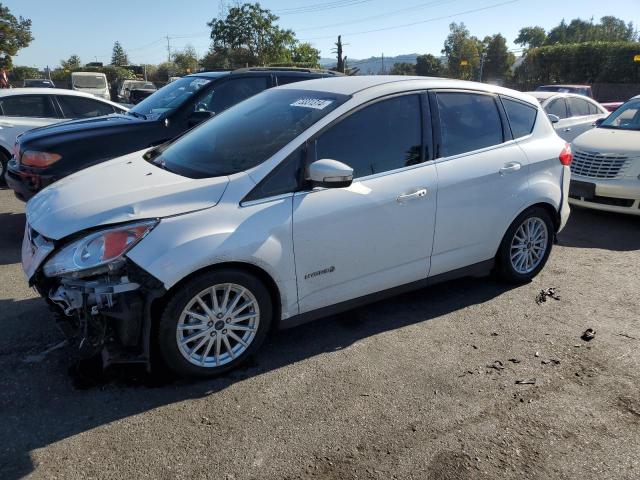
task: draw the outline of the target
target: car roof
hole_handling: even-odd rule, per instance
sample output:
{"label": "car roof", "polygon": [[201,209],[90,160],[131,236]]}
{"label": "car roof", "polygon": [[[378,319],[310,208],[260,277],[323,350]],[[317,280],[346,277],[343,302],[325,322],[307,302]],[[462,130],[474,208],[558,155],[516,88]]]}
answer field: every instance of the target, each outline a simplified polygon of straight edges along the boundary
{"label": "car roof", "polygon": [[529,95],[513,90],[493,85],[474,82],[433,77],[414,76],[372,75],[370,76],[341,76],[333,78],[326,78],[314,79],[285,85],[277,88],[282,89],[305,90],[313,90],[345,95],[353,95],[366,90],[379,87],[386,93],[400,92],[411,89],[435,89],[439,88],[454,89],[476,90],[486,92],[507,95],[529,103],[536,103]]}
{"label": "car roof", "polygon": [[41,87],[43,88],[22,88],[0,89],[0,98],[18,95],[35,95],[39,94],[50,95],[72,96],[88,98],[92,99],[115,106],[121,109],[128,110],[128,108],[114,102],[92,95],[92,94],[80,91],[65,89]]}
{"label": "car roof", "polygon": [[572,84],[550,84],[546,85],[541,85],[541,87],[548,87],[567,88],[590,88],[590,85]]}
{"label": "car roof", "polygon": [[577,98],[588,101],[592,103],[599,103],[592,98],[579,94],[567,92],[531,91],[526,93],[533,96],[538,99],[543,100],[547,100],[551,98],[568,98]]}
{"label": "car roof", "polygon": [[309,69],[289,67],[251,67],[247,68],[241,68],[233,70],[207,71],[193,73],[186,76],[193,77],[219,78],[228,75],[258,75],[266,73],[277,73],[281,74],[305,76],[309,75],[342,76],[341,73],[323,69]]}

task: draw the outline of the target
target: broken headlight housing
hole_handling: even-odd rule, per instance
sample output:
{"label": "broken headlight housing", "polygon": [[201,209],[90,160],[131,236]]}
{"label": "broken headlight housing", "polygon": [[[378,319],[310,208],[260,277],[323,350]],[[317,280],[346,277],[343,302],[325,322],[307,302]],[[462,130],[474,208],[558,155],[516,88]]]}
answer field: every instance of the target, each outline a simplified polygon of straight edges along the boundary
{"label": "broken headlight housing", "polygon": [[124,261],[123,256],[157,225],[158,220],[150,220],[115,227],[95,232],[72,242],[65,246],[52,256],[45,264],[43,268],[44,274],[48,277],[65,276],[82,277],[115,270],[121,267]]}

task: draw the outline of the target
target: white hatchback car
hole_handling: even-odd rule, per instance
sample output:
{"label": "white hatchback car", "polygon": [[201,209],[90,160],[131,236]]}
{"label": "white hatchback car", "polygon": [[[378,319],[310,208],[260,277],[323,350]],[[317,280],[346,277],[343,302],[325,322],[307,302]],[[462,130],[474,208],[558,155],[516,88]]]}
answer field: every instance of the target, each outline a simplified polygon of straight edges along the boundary
{"label": "white hatchback car", "polygon": [[445,279],[487,273],[494,267],[506,281],[527,282],[545,266],[555,235],[567,221],[571,152],[554,131],[542,108],[528,95],[499,87],[451,80],[405,77],[365,76],[312,80],[269,90],[238,104],[172,142],[101,164],[63,179],[39,193],[27,205],[27,226],[22,250],[23,266],[30,284],[59,309],[65,331],[82,338],[83,348],[103,349],[121,360],[150,361],[150,351],[158,351],[168,366],[180,374],[205,376],[227,371],[256,351],[271,327],[285,328]]}

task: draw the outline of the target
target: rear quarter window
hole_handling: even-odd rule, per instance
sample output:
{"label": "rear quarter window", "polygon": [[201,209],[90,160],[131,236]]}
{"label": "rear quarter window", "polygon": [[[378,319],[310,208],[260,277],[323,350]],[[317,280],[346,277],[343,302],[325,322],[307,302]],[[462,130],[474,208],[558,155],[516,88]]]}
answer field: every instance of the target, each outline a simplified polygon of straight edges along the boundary
{"label": "rear quarter window", "polygon": [[514,138],[519,138],[530,134],[534,128],[537,115],[537,109],[522,102],[503,97],[502,100],[508,118],[512,133]]}

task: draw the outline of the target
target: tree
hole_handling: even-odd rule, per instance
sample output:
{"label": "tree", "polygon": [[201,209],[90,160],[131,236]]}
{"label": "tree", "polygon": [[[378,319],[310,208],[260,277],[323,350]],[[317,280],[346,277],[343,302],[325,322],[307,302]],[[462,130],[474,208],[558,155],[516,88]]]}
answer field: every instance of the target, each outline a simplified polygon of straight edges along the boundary
{"label": "tree", "polygon": [[26,79],[30,79],[43,78],[43,76],[37,68],[25,66],[14,66],[9,73],[9,80],[20,82]]}
{"label": "tree", "polygon": [[9,8],[0,3],[0,67],[10,68],[12,64],[12,57],[16,55],[19,50],[28,46],[33,41],[33,37],[31,33],[31,20],[25,19],[21,16],[17,18],[10,12]]}
{"label": "tree", "polygon": [[81,60],[79,56],[74,54],[69,57],[69,59],[60,61],[61,69],[66,70],[72,71],[81,68],[82,64]]}
{"label": "tree", "polygon": [[291,62],[291,48],[296,42],[293,31],[282,29],[276,25],[278,17],[266,9],[262,9],[259,3],[252,4],[246,3],[229,9],[225,18],[214,18],[207,24],[211,29],[212,44],[210,53],[223,57],[230,66],[246,64],[255,65],[266,65],[270,63]]}
{"label": "tree", "polygon": [[478,68],[480,59],[479,48],[480,42],[476,37],[472,37],[469,32],[464,23],[456,24],[455,22],[450,24],[450,32],[445,42],[442,52],[447,58],[447,66],[448,74],[454,78],[469,80],[475,78],[475,73]]}
{"label": "tree", "polygon": [[416,69],[415,65],[410,63],[404,62],[398,62],[393,65],[390,71],[390,75],[416,75]]}
{"label": "tree", "polygon": [[528,48],[536,48],[541,46],[544,44],[547,37],[546,32],[544,28],[539,26],[535,26],[533,27],[525,27],[520,30],[518,36],[514,41],[514,43],[522,46]]}
{"label": "tree", "polygon": [[433,55],[429,54],[420,55],[416,58],[416,62],[415,73],[421,76],[432,76],[437,77],[443,75],[443,64],[438,58]]}
{"label": "tree", "polygon": [[303,43],[299,43],[293,46],[291,55],[293,63],[308,64],[313,67],[319,66],[320,55],[320,51],[312,46],[309,42],[305,42]]}
{"label": "tree", "polygon": [[168,81],[169,77],[174,76],[179,76],[179,69],[177,65],[173,62],[165,62],[157,66],[157,78],[161,81]]}
{"label": "tree", "polygon": [[571,44],[597,41],[608,42],[631,42],[637,40],[637,35],[633,23],[626,24],[624,20],[611,16],[605,16],[600,19],[600,23],[594,23],[592,19],[588,22],[578,18],[572,20],[568,25],[563,18],[559,25],[550,30],[546,39],[543,45]]}
{"label": "tree", "polygon": [[124,49],[118,41],[116,41],[113,47],[111,61],[111,65],[118,66],[125,66],[130,64],[129,59]]}
{"label": "tree", "polygon": [[173,56],[173,62],[176,66],[179,74],[182,75],[195,72],[198,68],[198,62],[197,53],[194,47],[188,44],[183,51],[175,53]]}
{"label": "tree", "polygon": [[487,36],[483,41],[483,53],[485,56],[483,67],[483,79],[490,81],[502,81],[508,77],[512,66],[515,61],[515,56],[508,51],[506,40],[500,33],[492,36]]}

